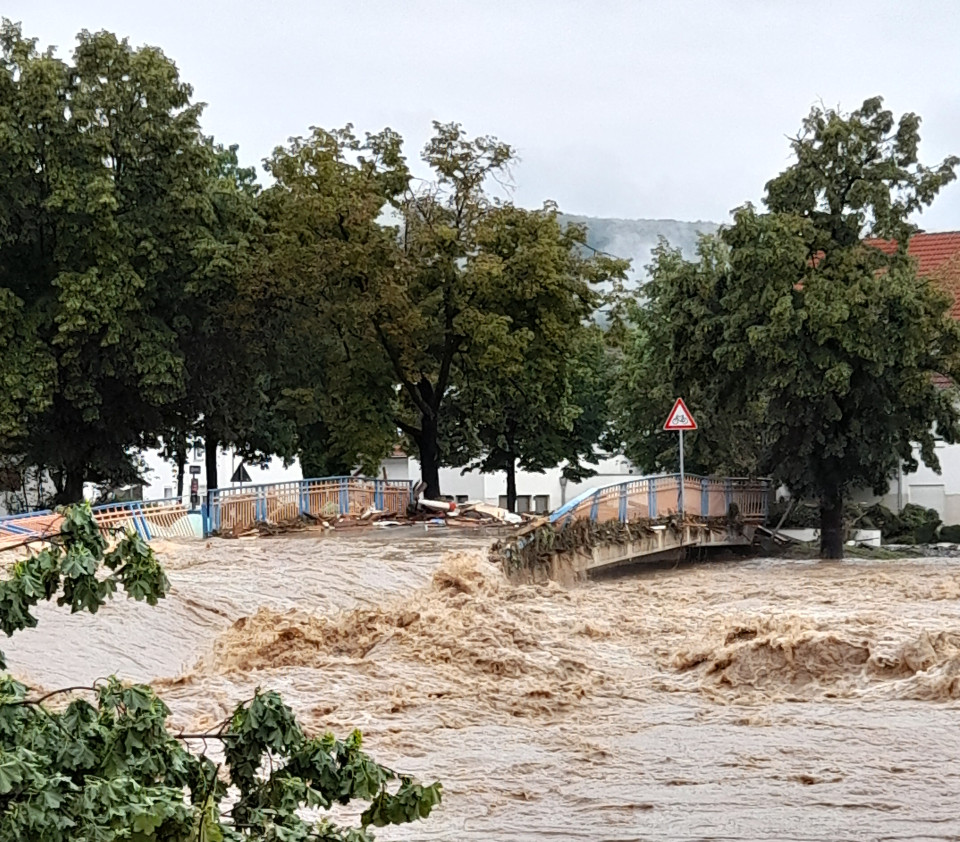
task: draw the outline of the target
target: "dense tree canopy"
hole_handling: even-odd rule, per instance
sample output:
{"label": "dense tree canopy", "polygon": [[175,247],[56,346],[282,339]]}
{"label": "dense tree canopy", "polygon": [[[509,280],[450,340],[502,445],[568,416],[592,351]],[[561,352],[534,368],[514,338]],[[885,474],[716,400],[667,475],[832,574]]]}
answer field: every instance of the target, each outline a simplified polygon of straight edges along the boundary
{"label": "dense tree canopy", "polygon": [[257,208],[259,189],[253,168],[239,167],[236,147],[224,148],[212,144],[204,199],[208,202],[208,219],[193,247],[195,271],[184,277],[183,287],[170,305],[184,372],[182,395],[166,411],[162,438],[169,455],[177,459],[182,483],[182,468],[189,442],[201,440],[205,445],[207,487],[214,488],[218,485],[216,456],[219,444],[233,445],[244,456],[255,460],[269,453],[290,451],[289,435],[284,436],[284,424],[273,411],[266,390],[269,381],[239,303],[263,259],[263,223]]}
{"label": "dense tree canopy", "polygon": [[0,307],[7,336],[0,368],[15,390],[3,398],[3,445],[20,447],[34,463],[48,466],[64,499],[78,499],[84,480],[128,481],[136,477],[126,449],[154,443],[165,409],[184,393],[184,362],[173,317],[187,279],[195,277],[205,258],[199,250],[213,217],[208,192],[213,152],[198,130],[199,107],[190,101],[191,89],[178,78],[175,66],[156,48],[133,49],[109,33],[81,33],[72,64],[41,52],[12,25],[5,23],[0,34],[0,253]]}
{"label": "dense tree canopy", "polygon": [[[84,481],[120,484],[137,480],[136,450],[160,445],[181,467],[193,440],[206,443],[208,488],[217,486],[217,446],[230,444],[250,460],[299,457],[308,476],[377,470],[382,458],[403,440],[419,456],[428,495],[438,495],[441,464],[513,473],[562,465],[569,479],[588,474],[613,416],[627,454],[648,471],[674,468],[677,441],[659,429],[673,399],[682,393],[702,423],[688,443],[687,465],[701,471],[774,474],[798,494],[819,496],[834,553],[839,503],[853,486],[883,487],[898,464],[936,463],[931,429],[949,441],[960,435],[951,397],[933,389],[930,372],[956,376],[958,337],[941,296],[917,275],[906,253],[915,215],[952,179],[956,158],[929,169],[918,163],[919,119],[910,113],[898,121],[874,98],[850,115],[815,107],[792,144],[796,161],[767,185],[764,212],[745,205],[719,235],[703,240],[694,262],[664,244],[656,252],[650,280],[631,307],[632,330],[604,334],[591,321],[597,310],[619,311],[601,291],[623,279],[625,262],[585,250],[585,230],[564,223],[550,203],[537,210],[520,209],[504,198],[515,151],[492,136],[469,137],[457,123],[438,123],[420,158],[430,177],[413,178],[399,135],[389,129],[359,138],[350,127],[293,139],[264,162],[272,183],[264,190],[236,154],[200,132],[200,108],[172,62],[156,48],[136,48],[108,33],[81,33],[71,62],[41,51],[12,24],[4,23],[0,36],[0,456],[5,465],[49,471],[61,500],[79,499]],[[870,237],[895,243],[885,251],[872,247]]]}
{"label": "dense tree canopy", "polygon": [[[583,253],[584,230],[561,224],[554,208],[526,211],[491,195],[490,184],[505,183],[515,152],[494,137],[470,137],[456,124],[435,124],[435,134],[421,154],[433,180],[412,179],[398,134],[388,129],[360,140],[349,127],[294,139],[265,162],[273,184],[263,191],[235,152],[202,136],[200,110],[172,62],[155,48],[134,48],[109,33],[81,33],[71,62],[59,59],[6,23],[3,28],[0,97],[0,337],[5,347],[0,363],[0,453],[12,464],[47,468],[62,501],[79,499],[85,481],[118,485],[138,480],[137,450],[158,445],[178,464],[181,484],[189,445],[206,444],[208,487],[217,487],[217,445],[233,445],[247,459],[300,456],[306,475],[377,470],[380,460],[404,437],[417,451],[429,494],[440,495],[438,467],[480,458],[485,466],[520,464],[535,469],[565,461],[572,476],[585,469],[604,426],[605,398],[587,362],[598,362],[586,324],[600,299],[593,286],[623,274],[623,263]],[[530,434],[512,435],[507,459],[491,422],[505,418],[492,404],[513,390],[512,404]],[[570,391],[578,376],[584,399]],[[517,398],[521,379],[529,401]]]}
{"label": "dense tree canopy", "polygon": [[[491,399],[504,384],[505,364],[532,384],[540,370],[542,395],[557,389],[557,425],[569,431],[580,412],[570,403],[567,375],[549,385],[551,362],[535,354],[534,340],[557,359],[565,330],[573,348],[583,324],[600,300],[590,285],[623,274],[623,262],[580,255],[584,230],[561,225],[553,208],[530,212],[490,198],[484,187],[489,179],[504,177],[513,154],[508,146],[490,137],[468,138],[457,124],[439,125],[422,155],[436,177],[427,185],[412,181],[397,134],[387,130],[360,141],[349,128],[334,132],[318,131],[277,151],[267,164],[277,183],[264,193],[262,205],[268,224],[269,259],[250,308],[260,319],[261,332],[282,337],[275,361],[280,404],[295,418],[301,458],[324,473],[377,465],[402,432],[416,447],[429,495],[439,495],[439,465],[460,464],[482,444],[477,434],[478,412],[491,417]],[[551,456],[531,457],[531,463],[576,460],[578,454],[559,455],[556,442]],[[577,452],[592,453],[592,441]]]}
{"label": "dense tree canopy", "polygon": [[248,342],[257,349],[275,406],[292,427],[290,446],[298,451],[306,477],[349,473],[359,466],[372,473],[397,438],[395,378],[385,363],[377,340],[370,335],[389,306],[382,291],[393,290],[399,255],[396,230],[381,224],[381,214],[405,188],[408,176],[397,136],[388,130],[360,142],[348,128],[330,133],[317,128],[309,138],[294,139],[287,147],[276,150],[266,166],[276,183],[261,196],[260,208],[266,223],[266,255],[243,301]]}
{"label": "dense tree canopy", "polygon": [[[842,500],[855,487],[883,491],[901,460],[908,471],[916,465],[915,446],[926,464],[937,467],[934,434],[952,442],[960,439],[960,419],[953,395],[935,388],[932,373],[960,377],[960,328],[947,314],[947,299],[930,282],[920,279],[906,251],[914,227],[907,217],[931,202],[941,187],[954,178],[955,157],[932,169],[918,164],[919,118],[909,113],[898,121],[874,98],[849,115],[815,107],[793,144],[796,162],[767,185],[766,214],[746,205],[717,241],[704,240],[699,261],[690,264],[668,249],[660,250],[648,294],[649,307],[628,346],[617,405],[629,453],[645,467],[659,467],[665,455],[658,433],[670,395],[684,394],[704,421],[694,445],[695,460],[705,468],[767,472],[787,484],[794,494],[816,496],[821,502],[821,553],[832,558],[840,554]],[[897,243],[890,255],[870,244],[870,236]],[[638,400],[638,411],[630,412],[629,400]]]}
{"label": "dense tree canopy", "polygon": [[590,321],[604,300],[597,283],[623,277],[627,263],[585,251],[586,228],[561,224],[555,207],[549,204],[537,212],[506,205],[490,211],[477,240],[486,259],[483,271],[496,275],[496,286],[512,304],[496,341],[467,347],[458,370],[452,402],[462,418],[468,419],[476,441],[461,441],[460,457],[471,466],[486,472],[506,472],[508,506],[512,512],[516,504],[516,469],[538,472],[564,464],[564,476],[575,480],[591,475],[599,456],[597,446],[606,433],[609,368],[602,330]]}

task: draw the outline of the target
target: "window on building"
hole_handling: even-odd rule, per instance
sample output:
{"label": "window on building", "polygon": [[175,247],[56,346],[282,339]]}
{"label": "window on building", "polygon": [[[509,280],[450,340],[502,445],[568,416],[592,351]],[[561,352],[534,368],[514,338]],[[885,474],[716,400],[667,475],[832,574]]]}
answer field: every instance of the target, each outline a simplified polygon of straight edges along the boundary
{"label": "window on building", "polygon": [[516,499],[516,513],[527,513],[531,512],[531,495],[518,495]]}
{"label": "window on building", "polygon": [[199,461],[204,458],[204,445],[201,443],[196,443],[193,448],[194,454],[194,460]]}
{"label": "window on building", "polygon": [[164,487],[163,495],[166,500],[173,497],[173,487]]}
{"label": "window on building", "polygon": [[498,506],[503,509],[507,508],[507,495],[499,495],[498,502]]}
{"label": "window on building", "polygon": [[546,514],[550,511],[549,502],[549,495],[536,495],[534,498],[534,512],[541,515]]}
{"label": "window on building", "polygon": [[459,503],[465,503],[469,500],[468,495],[464,495],[460,494],[462,495],[456,495],[456,502]]}

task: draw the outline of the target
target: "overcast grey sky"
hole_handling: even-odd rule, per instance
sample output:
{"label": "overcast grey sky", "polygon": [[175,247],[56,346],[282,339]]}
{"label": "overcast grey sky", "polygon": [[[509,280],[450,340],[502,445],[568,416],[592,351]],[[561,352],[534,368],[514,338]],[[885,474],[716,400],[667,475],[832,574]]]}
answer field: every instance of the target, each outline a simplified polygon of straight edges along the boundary
{"label": "overcast grey sky", "polygon": [[[2,14],[23,24],[25,34],[68,51],[80,29],[107,29],[165,50],[207,106],[203,127],[223,142],[237,142],[245,162],[257,163],[278,144],[312,126],[335,127],[351,121],[360,131],[392,126],[406,138],[408,157],[415,157],[429,133],[432,119],[461,121],[470,133],[492,133],[516,146],[522,159],[515,172],[517,202],[531,207],[550,197],[568,212],[601,216],[725,220],[731,208],[761,196],[765,181],[788,164],[787,139],[816,100],[850,109],[879,93],[894,112],[915,111],[923,117],[921,159],[931,164],[960,149],[960,2],[927,0],[889,2],[744,0],[719,2],[513,0],[336,2],[300,0],[212,2],[205,0],[4,0]],[[960,229],[960,187],[954,182],[918,222],[927,230]]]}

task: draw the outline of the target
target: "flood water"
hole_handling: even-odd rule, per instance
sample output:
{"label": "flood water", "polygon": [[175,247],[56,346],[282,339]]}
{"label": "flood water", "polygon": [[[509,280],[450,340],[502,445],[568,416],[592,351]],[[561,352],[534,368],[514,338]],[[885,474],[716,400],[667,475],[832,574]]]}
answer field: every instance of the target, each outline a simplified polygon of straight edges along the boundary
{"label": "flood water", "polygon": [[160,550],[174,589],[155,609],[119,598],[93,618],[44,606],[39,626],[2,643],[12,672],[41,687],[83,684],[112,672],[153,683],[173,710],[173,726],[196,731],[218,722],[257,686],[279,690],[310,729],[345,733],[360,726],[369,752],[383,763],[445,784],[444,804],[426,823],[377,831],[381,840],[769,840],[960,839],[960,564],[954,560],[812,562],[752,560],[653,570],[580,585],[510,585],[486,559],[487,540],[473,536],[403,532],[346,537],[284,538],[162,545]]}

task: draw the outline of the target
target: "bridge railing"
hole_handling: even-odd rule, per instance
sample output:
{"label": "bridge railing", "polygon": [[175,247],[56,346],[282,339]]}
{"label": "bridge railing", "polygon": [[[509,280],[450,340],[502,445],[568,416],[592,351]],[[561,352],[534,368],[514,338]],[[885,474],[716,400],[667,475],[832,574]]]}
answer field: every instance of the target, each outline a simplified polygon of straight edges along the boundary
{"label": "bridge railing", "polygon": [[239,531],[264,521],[280,522],[307,515],[322,519],[335,519],[342,516],[359,515],[371,507],[381,511],[403,513],[412,499],[413,482],[408,480],[389,480],[342,476],[338,477],[315,478],[298,481],[209,490],[205,510],[204,534]]}
{"label": "bridge railing", "polygon": [[[549,521],[562,525],[572,520],[584,518],[594,521],[656,519],[679,512],[680,478],[678,474],[634,478],[626,481],[587,490],[552,513]],[[762,522],[767,518],[768,496],[771,481],[767,479],[735,478],[713,478],[685,475],[684,480],[684,512],[686,516],[702,518],[726,516],[733,502],[737,505],[741,517],[748,522]]]}
{"label": "bridge railing", "polygon": [[0,517],[0,548],[19,545],[26,539],[31,539],[46,534],[58,532],[60,516],[49,510],[43,510],[13,515],[7,515]]}
{"label": "bridge railing", "polygon": [[[119,530],[132,530],[146,540],[181,537],[186,538],[202,536],[199,516],[190,514],[186,506],[178,499],[171,500],[137,501],[98,505],[91,508],[93,517],[104,537],[111,537]],[[56,512],[45,510],[13,515],[3,516],[0,520],[0,549],[22,543],[26,540],[41,538],[59,533],[62,517]]]}
{"label": "bridge railing", "polygon": [[191,538],[202,537],[202,520],[196,513],[192,514],[180,498],[162,500],[126,502],[93,506],[92,511],[94,518],[102,532],[111,534],[120,529],[126,531],[134,530],[146,541],[158,538]]}
{"label": "bridge railing", "polygon": [[[279,522],[308,514],[321,519],[335,519],[340,516],[359,515],[370,507],[383,511],[403,513],[412,499],[413,481],[372,479],[361,477],[329,477],[287,482],[210,490],[202,512],[191,511],[181,498],[147,501],[136,501],[92,506],[92,514],[102,533],[110,537],[120,530],[133,530],[147,541],[158,538],[200,538],[215,532],[244,530],[261,521]],[[0,517],[0,549],[59,532],[61,516],[55,512],[46,510]]]}

